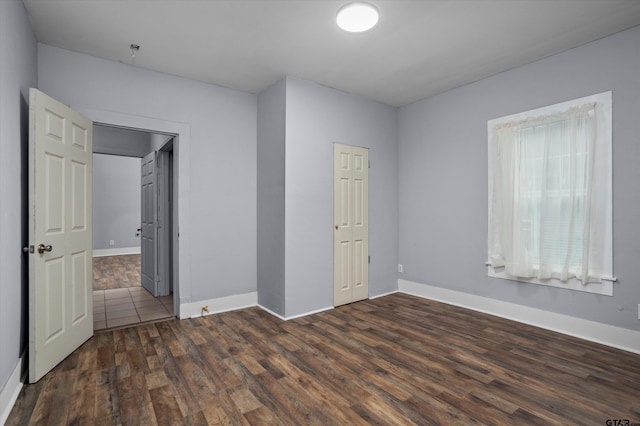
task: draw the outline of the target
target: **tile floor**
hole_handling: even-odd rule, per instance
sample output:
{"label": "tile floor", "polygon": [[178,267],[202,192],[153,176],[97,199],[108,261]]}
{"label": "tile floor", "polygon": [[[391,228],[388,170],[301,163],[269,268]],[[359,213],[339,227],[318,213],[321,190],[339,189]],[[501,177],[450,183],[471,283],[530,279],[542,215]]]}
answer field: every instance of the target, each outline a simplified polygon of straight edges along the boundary
{"label": "tile floor", "polygon": [[98,330],[123,326],[173,317],[173,296],[167,296],[155,298],[143,287],[130,287],[113,289],[93,291],[94,323],[94,330]]}

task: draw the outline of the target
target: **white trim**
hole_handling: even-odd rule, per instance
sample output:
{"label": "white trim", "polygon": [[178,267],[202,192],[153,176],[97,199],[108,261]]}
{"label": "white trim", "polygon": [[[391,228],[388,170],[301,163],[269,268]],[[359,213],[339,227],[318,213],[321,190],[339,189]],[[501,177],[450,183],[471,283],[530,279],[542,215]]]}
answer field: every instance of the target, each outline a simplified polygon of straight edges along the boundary
{"label": "white trim", "polygon": [[287,318],[263,306],[264,305],[257,304],[257,307],[276,317],[280,319],[280,320],[287,321]]}
{"label": "white trim", "polygon": [[328,307],[322,308],[307,312],[286,317],[285,320],[290,320],[307,316],[315,314],[334,309],[333,305]]}
{"label": "white trim", "polygon": [[564,281],[554,278],[544,280],[540,280],[536,278],[530,278],[514,277],[507,274],[504,267],[493,267],[489,265],[487,271],[488,276],[518,282],[522,282],[539,285],[559,288],[567,290],[578,291],[606,296],[613,296],[613,283],[618,279],[610,277],[601,277],[602,283],[588,283],[584,284],[575,277],[570,278]]}
{"label": "white trim", "polygon": [[389,292],[388,292],[372,296],[369,297],[369,299],[375,299],[386,296],[399,292],[399,290],[394,290]]}
{"label": "white trim", "polygon": [[[243,294],[235,295],[189,303],[180,303],[180,319],[192,318],[246,308],[256,306],[257,304],[257,292],[253,292]],[[202,312],[203,306],[208,306],[208,312],[206,313]]]}
{"label": "white trim", "polygon": [[[174,219],[177,223],[179,237],[177,242],[178,248],[178,279],[174,286],[174,298],[177,294],[177,300],[190,302],[192,297],[190,235],[189,221],[190,217],[190,139],[191,127],[190,123],[178,122],[132,114],[88,108],[80,105],[71,105],[73,109],[95,122],[103,124],[177,135],[177,142],[174,146],[174,155],[177,159],[175,170],[178,183],[178,217]],[[181,312],[176,312],[182,317]],[[176,306],[179,310],[181,305]]]}
{"label": "white trim", "polygon": [[276,317],[284,321],[288,321],[294,319],[310,315],[326,311],[334,309],[334,307],[328,307],[315,310],[287,317],[281,316],[283,315],[278,314],[267,308],[259,304],[257,306],[263,310]]}
{"label": "white trim", "polygon": [[[272,315],[284,321],[286,321],[326,311],[330,310],[336,308],[332,306],[323,308],[312,311],[288,317],[283,316],[259,304],[257,304],[258,307]],[[393,294],[399,292],[399,290],[395,290],[381,294],[370,296],[369,299],[374,299],[382,297]]]}
{"label": "white trim", "polygon": [[568,335],[627,351],[640,354],[640,332],[632,330],[533,308],[461,292],[399,279],[398,283],[399,291],[405,293],[489,314]]}
{"label": "white trim", "polygon": [[123,248],[101,249],[93,249],[93,257],[97,257],[114,256],[120,255],[141,254],[141,247],[125,247]]}
{"label": "white trim", "polygon": [[12,409],[18,397],[23,385],[23,381],[21,375],[22,368],[24,357],[24,353],[20,358],[14,370],[10,376],[4,387],[0,392],[0,424],[4,425],[7,420]]}

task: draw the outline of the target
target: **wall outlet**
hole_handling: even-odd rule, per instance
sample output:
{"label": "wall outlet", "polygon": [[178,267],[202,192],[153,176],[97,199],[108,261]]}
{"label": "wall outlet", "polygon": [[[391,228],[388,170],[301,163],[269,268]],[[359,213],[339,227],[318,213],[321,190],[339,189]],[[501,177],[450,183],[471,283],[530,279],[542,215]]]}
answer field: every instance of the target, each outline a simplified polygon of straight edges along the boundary
{"label": "wall outlet", "polygon": [[398,273],[402,273],[403,271],[403,266],[402,264],[398,264]]}
{"label": "wall outlet", "polygon": [[110,240],[109,243],[110,246],[114,246],[115,245],[115,241],[114,240]]}

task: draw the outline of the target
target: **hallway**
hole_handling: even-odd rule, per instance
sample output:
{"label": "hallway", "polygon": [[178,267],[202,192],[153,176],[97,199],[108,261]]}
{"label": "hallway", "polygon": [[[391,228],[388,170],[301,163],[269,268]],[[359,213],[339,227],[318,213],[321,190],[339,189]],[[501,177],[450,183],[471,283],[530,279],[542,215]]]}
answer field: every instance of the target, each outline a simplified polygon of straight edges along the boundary
{"label": "hallway", "polygon": [[173,318],[173,295],[165,296],[156,298],[140,285],[140,254],[98,257],[93,258],[93,301],[94,331],[125,326],[164,319]]}

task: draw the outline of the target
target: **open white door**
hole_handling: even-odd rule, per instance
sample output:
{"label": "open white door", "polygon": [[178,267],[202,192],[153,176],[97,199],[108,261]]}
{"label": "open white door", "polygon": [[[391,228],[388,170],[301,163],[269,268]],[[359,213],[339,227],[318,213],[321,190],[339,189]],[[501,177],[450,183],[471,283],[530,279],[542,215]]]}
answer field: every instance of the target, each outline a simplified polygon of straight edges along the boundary
{"label": "open white door", "polygon": [[334,151],[334,307],[368,298],[368,149],[339,144],[334,144]]}
{"label": "open white door", "polygon": [[92,122],[69,108],[35,89],[30,89],[29,176],[29,247],[25,248],[29,253],[29,381],[33,384],[93,335],[92,266]]}
{"label": "open white door", "polygon": [[141,238],[142,236],[141,249],[142,254],[141,261],[141,274],[142,286],[150,292],[154,297],[158,296],[156,267],[158,254],[156,242],[157,240],[158,201],[157,192],[157,152],[153,151],[142,159],[141,170]]}

